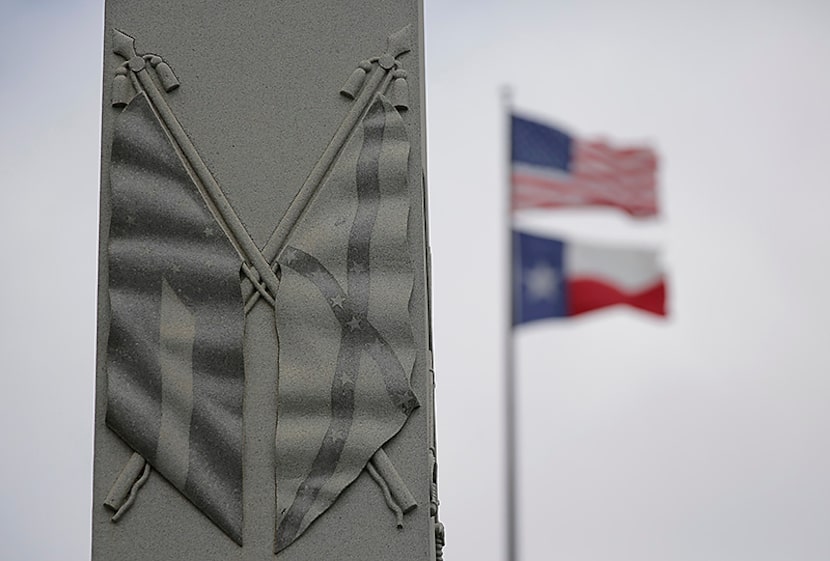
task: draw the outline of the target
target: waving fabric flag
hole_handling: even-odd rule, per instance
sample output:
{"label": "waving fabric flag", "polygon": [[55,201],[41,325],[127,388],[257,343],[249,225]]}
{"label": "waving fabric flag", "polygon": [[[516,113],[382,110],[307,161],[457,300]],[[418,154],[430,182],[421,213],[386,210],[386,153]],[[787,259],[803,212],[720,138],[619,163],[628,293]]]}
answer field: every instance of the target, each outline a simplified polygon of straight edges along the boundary
{"label": "waving fabric flag", "polygon": [[587,245],[536,236],[513,230],[513,299],[513,324],[517,325],[540,319],[573,316],[608,306],[624,304],[665,317],[665,281],[656,250],[626,249]]}
{"label": "waving fabric flag", "polygon": [[655,152],[648,148],[615,148],[603,142],[589,142],[577,139],[558,129],[513,115],[511,119],[511,163],[512,203],[513,209],[591,206],[613,206],[639,218],[657,214],[656,195],[656,178],[657,160]]}

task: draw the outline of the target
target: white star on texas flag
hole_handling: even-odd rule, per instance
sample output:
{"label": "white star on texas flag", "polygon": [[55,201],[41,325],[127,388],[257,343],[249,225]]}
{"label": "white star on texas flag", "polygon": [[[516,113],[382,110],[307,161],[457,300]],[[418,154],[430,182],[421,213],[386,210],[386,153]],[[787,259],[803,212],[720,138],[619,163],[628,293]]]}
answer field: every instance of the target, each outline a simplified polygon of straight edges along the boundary
{"label": "white star on texas flag", "polygon": [[526,284],[530,298],[534,300],[554,300],[558,289],[558,275],[556,270],[549,262],[541,261],[536,263],[533,267],[524,271],[524,283]]}

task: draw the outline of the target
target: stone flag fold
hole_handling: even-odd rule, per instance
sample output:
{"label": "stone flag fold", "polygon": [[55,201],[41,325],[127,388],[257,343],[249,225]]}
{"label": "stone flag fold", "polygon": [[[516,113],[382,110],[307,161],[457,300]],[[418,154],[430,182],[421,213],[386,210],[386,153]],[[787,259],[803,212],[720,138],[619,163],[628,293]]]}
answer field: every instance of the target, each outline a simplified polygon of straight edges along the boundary
{"label": "stone flag fold", "polygon": [[110,323],[107,353],[107,425],[237,543],[242,543],[243,353],[244,316],[239,282],[241,259],[210,212],[144,94],[140,92],[125,108],[116,122],[111,159],[111,219],[109,239],[109,279]]}
{"label": "stone flag fold", "polygon": [[389,101],[380,95],[370,106],[337,161],[278,256],[282,276],[275,307],[280,343],[279,400],[276,445],[277,522],[275,548],[281,551],[302,534],[312,522],[332,505],[340,493],[360,474],[373,454],[399,431],[419,403],[409,384],[415,357],[408,305],[412,292],[414,276],[407,237],[410,197],[407,185],[409,144],[401,117]]}

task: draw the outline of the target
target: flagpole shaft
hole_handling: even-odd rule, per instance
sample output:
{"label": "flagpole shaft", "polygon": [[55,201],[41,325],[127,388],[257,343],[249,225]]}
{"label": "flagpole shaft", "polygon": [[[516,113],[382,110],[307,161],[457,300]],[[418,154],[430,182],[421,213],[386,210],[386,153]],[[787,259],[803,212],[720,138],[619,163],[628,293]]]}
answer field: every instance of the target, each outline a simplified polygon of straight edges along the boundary
{"label": "flagpole shaft", "polygon": [[514,304],[514,265],[512,223],[511,143],[511,119],[512,93],[509,87],[505,86],[502,91],[502,101],[505,132],[505,177],[507,188],[506,222],[507,246],[506,250],[507,260],[507,322],[506,331],[504,393],[505,399],[505,477],[506,561],[519,561],[519,554],[517,530],[518,505],[517,492],[517,433],[516,410],[516,387],[513,322]]}

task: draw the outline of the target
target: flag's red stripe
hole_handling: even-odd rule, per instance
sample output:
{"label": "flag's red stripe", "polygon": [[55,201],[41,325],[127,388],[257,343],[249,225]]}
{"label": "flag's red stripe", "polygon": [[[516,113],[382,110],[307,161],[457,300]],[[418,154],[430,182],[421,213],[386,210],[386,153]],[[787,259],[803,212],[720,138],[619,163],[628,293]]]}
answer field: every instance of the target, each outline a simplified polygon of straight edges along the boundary
{"label": "flag's red stripe", "polygon": [[626,293],[605,282],[590,278],[576,278],[568,280],[568,315],[572,316],[609,306],[624,304],[661,316],[666,316],[665,299],[665,283],[662,279],[655,284],[635,293]]}

